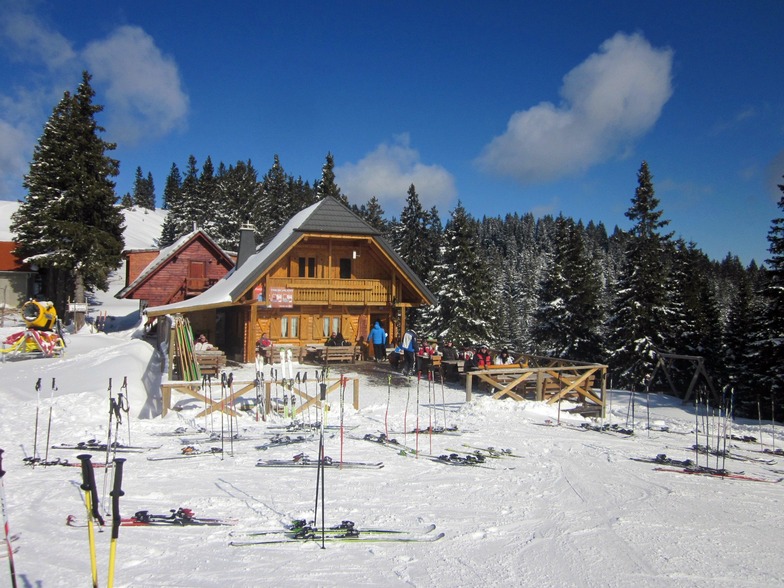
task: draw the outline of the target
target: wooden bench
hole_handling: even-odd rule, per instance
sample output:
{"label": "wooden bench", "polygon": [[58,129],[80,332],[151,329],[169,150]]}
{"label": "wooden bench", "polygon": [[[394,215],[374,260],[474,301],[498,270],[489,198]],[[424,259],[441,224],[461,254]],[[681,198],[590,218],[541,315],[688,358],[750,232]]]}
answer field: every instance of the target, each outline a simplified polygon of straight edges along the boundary
{"label": "wooden bench", "polygon": [[334,362],[348,362],[353,363],[356,361],[358,353],[358,346],[353,345],[351,346],[324,346],[322,354],[321,361],[326,364]]}
{"label": "wooden bench", "polygon": [[201,351],[194,354],[195,359],[200,369],[202,375],[217,376],[226,365],[226,356],[224,352],[219,350],[210,350],[208,351]]}

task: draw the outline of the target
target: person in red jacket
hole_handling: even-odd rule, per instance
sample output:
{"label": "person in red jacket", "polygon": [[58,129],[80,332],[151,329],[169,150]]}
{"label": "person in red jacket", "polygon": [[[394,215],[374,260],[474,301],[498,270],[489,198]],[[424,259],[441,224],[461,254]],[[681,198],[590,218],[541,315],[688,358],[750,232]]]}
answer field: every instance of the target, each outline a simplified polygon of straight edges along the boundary
{"label": "person in red jacket", "polygon": [[493,364],[493,360],[487,346],[483,344],[478,347],[472,358],[472,368],[478,370],[485,369]]}

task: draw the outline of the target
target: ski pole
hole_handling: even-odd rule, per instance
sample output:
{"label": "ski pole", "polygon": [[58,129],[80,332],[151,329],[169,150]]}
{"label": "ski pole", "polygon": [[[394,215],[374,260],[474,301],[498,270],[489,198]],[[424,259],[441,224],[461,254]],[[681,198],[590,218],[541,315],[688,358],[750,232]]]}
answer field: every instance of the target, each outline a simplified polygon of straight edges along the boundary
{"label": "ski pole", "polygon": [[47,431],[44,464],[48,463],[48,454],[50,443],[50,436],[52,419],[53,405],[54,400],[53,399],[54,392],[57,388],[56,387],[55,378],[52,378],[52,384],[50,398],[50,403],[48,419]]}
{"label": "ski pole", "polygon": [[[131,439],[130,414],[130,409],[128,389],[127,382],[127,376],[125,376],[121,387],[120,400],[120,407],[126,414],[126,420],[128,432],[128,445],[131,445]],[[123,405],[123,396],[122,391],[125,391],[124,401]]]}
{"label": "ski pole", "polygon": [[221,400],[220,404],[221,420],[221,460],[225,459],[224,458],[224,420],[225,412],[224,414],[225,402],[225,392],[227,384],[227,376],[224,371],[221,376]]}
{"label": "ski pole", "polygon": [[[233,458],[233,451],[234,433],[235,429],[234,424],[234,420],[239,417],[234,409],[234,404],[233,401],[227,409],[231,411],[228,415],[229,422],[230,440],[230,453]],[[227,379],[228,386],[227,393],[228,394],[227,399],[231,398],[233,395],[233,372],[231,372]],[[232,418],[231,412],[234,412],[236,416]],[[237,430],[239,427],[238,422],[237,424]]]}
{"label": "ski pole", "polygon": [[4,531],[4,537],[6,544],[8,555],[12,587],[17,588],[15,568],[13,557],[13,549],[11,545],[9,530],[9,523],[7,515],[7,510],[5,493],[4,480],[5,471],[2,468],[2,454],[4,450],[0,448],[0,508],[2,511],[2,515]]}
{"label": "ski pole", "polygon": [[344,402],[347,379],[343,374],[340,374],[340,383],[341,387],[340,396],[340,467],[342,470],[343,459],[344,437]]}
{"label": "ski pole", "polygon": [[388,376],[388,396],[386,408],[385,413],[385,418],[384,422],[385,426],[385,435],[388,439],[389,434],[388,431],[388,419],[389,409],[391,398],[391,382],[392,376],[390,373]]}
{"label": "ski pole", "polygon": [[98,498],[93,469],[91,462],[91,455],[87,454],[82,454],[77,456],[81,463],[83,483],[80,488],[85,491],[85,503],[87,515],[87,522],[92,580],[93,588],[98,588],[98,577],[96,556],[95,539],[93,524],[96,520],[101,527],[104,523],[100,514],[98,504]]}
{"label": "ski pole", "polygon": [[41,378],[38,379],[35,385],[35,389],[37,394],[37,400],[35,422],[34,433],[34,437],[33,458],[38,459],[37,445],[38,437],[39,420],[40,400]]}
{"label": "ski pole", "polygon": [[119,506],[119,498],[125,494],[121,489],[123,464],[126,460],[123,458],[117,458],[113,460],[115,469],[113,489],[110,494],[112,498],[112,529],[110,546],[109,565],[107,583],[107,588],[112,588],[114,581],[114,574],[116,554],[116,546],[121,522],[121,518]]}
{"label": "ski pole", "polygon": [[417,371],[417,376],[416,400],[416,404],[415,445],[415,454],[418,459],[419,437],[419,417],[420,391],[421,371]]}

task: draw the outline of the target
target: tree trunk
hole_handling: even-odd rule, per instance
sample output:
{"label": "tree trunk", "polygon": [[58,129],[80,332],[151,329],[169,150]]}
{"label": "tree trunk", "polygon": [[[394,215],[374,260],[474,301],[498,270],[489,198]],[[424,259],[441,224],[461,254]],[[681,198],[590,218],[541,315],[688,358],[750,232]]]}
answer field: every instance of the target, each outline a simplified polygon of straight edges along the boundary
{"label": "tree trunk", "polygon": [[[86,302],[84,284],[82,275],[78,270],[74,270],[74,302],[78,304],[85,304]],[[74,324],[75,332],[79,331],[85,323],[85,312],[80,310],[74,313]]]}

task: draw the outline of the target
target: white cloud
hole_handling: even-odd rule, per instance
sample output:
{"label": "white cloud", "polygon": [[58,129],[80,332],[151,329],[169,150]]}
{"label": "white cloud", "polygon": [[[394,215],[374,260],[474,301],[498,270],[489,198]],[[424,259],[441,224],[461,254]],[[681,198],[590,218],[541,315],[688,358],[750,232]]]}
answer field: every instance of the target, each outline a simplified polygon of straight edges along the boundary
{"label": "white cloud", "polygon": [[82,53],[88,69],[93,76],[95,84],[105,85],[105,113],[108,121],[105,125],[112,140],[134,142],[144,138],[159,137],[185,124],[189,106],[189,99],[182,87],[177,63],[170,57],[163,55],[151,36],[138,27],[122,26],[113,31],[106,39],[90,43]]}
{"label": "white cloud", "polygon": [[672,49],[654,49],[642,35],[618,33],[601,44],[600,50],[564,76],[561,92],[561,105],[543,102],[527,110],[514,113],[510,118],[505,133],[493,139],[483,150],[476,162],[485,171],[511,177],[523,183],[551,180],[579,172],[628,150],[628,144],[646,133],[657,121],[664,105],[672,94]]}
{"label": "white cloud", "polygon": [[28,170],[27,154],[20,150],[20,146],[29,143],[30,138],[20,129],[13,126],[6,121],[0,120],[0,197],[17,198],[21,199],[25,193],[22,187],[23,177]]}
{"label": "white cloud", "polygon": [[49,70],[55,70],[60,68],[70,61],[74,59],[75,55],[71,42],[59,33],[50,29],[35,15],[27,11],[29,7],[15,3],[1,2],[0,7],[4,15],[0,21],[0,35],[5,42],[12,47],[11,57],[19,61],[30,61],[43,63]]}
{"label": "white cloud", "polygon": [[453,176],[441,166],[422,164],[418,151],[411,147],[408,134],[402,134],[395,137],[393,143],[383,143],[357,163],[348,163],[335,167],[336,182],[353,203],[360,205],[365,203],[375,195],[386,212],[397,216],[404,206],[409,187],[413,183],[425,210],[435,205],[440,208],[451,203],[457,193]]}

